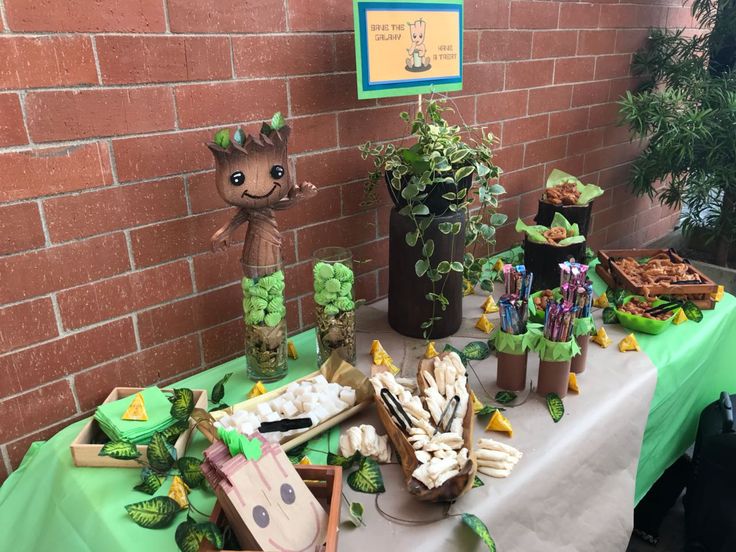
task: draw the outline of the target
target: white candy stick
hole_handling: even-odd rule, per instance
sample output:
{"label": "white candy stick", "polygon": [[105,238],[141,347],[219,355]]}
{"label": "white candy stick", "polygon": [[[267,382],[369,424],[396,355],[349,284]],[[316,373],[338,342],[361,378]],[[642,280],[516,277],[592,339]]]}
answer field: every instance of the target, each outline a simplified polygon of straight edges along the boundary
{"label": "white candy stick", "polygon": [[476,449],[476,455],[479,460],[481,459],[495,461],[506,461],[510,456],[507,452],[503,451],[490,450],[484,449]]}
{"label": "white candy stick", "polygon": [[434,484],[438,487],[445,483],[448,480],[455,476],[459,473],[459,469],[451,469],[441,474],[437,477]]}
{"label": "white candy stick", "polygon": [[523,457],[523,453],[511,446],[504,443],[499,442],[489,438],[481,438],[478,442],[479,448],[483,448],[491,450],[499,450],[504,451],[519,458]]}
{"label": "white candy stick", "polygon": [[501,469],[510,471],[513,469],[513,465],[507,462],[500,462],[478,459],[478,465],[481,466],[488,467],[496,469]]}
{"label": "white candy stick", "polygon": [[492,477],[497,478],[505,478],[509,476],[511,472],[508,470],[501,470],[484,466],[479,466],[478,469],[479,472]]}

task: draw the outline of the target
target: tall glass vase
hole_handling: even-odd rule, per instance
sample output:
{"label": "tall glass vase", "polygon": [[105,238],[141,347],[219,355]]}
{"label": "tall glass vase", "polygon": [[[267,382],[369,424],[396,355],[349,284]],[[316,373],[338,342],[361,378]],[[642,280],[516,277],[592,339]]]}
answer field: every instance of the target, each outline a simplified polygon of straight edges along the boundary
{"label": "tall glass vase", "polygon": [[314,298],[316,306],[316,324],[318,361],[320,366],[335,352],[341,358],[354,366],[356,359],[355,319],[354,278],[352,255],[349,250],[339,247],[326,247],[315,252],[313,269],[314,281]]}
{"label": "tall glass vase", "polygon": [[287,374],[287,340],[286,311],[284,297],[284,275],[280,265],[275,265],[264,271],[267,275],[255,278],[243,278],[242,283],[244,298],[243,302],[245,322],[245,347],[247,363],[248,377],[255,381],[271,382],[282,379]]}

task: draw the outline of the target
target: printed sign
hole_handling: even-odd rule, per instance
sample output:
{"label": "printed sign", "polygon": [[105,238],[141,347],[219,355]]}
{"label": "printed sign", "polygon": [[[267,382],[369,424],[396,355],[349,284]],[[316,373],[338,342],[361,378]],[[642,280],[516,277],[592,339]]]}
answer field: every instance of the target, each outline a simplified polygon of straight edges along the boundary
{"label": "printed sign", "polygon": [[354,18],[358,97],[362,99],[462,90],[463,22],[463,0],[412,0],[390,1],[354,0]]}

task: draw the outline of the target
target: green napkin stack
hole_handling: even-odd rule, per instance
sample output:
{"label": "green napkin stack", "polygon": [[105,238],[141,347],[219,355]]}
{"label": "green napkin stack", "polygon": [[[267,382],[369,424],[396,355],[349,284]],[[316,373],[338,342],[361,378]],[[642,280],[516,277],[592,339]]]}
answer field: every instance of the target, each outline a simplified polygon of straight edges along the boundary
{"label": "green napkin stack", "polygon": [[176,420],[170,415],[171,404],[164,393],[158,387],[150,387],[141,391],[144,400],[146,412],[148,416],[148,421],[130,421],[121,419],[123,415],[133,401],[135,394],[116,401],[100,405],[94,416],[103,432],[112,440],[124,440],[136,444],[147,444],[155,432],[161,431],[173,424]]}

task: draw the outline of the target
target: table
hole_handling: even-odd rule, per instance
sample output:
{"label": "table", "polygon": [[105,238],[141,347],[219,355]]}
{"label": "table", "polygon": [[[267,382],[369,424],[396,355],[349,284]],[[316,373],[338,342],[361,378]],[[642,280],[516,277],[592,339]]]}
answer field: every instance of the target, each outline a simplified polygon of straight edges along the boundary
{"label": "table", "polygon": [[[592,344],[589,352],[588,369],[579,379],[583,394],[565,399],[566,415],[559,424],[552,423],[543,400],[533,395],[525,405],[507,412],[516,432],[510,442],[526,454],[509,479],[496,480],[483,476],[485,486],[472,490],[453,506],[450,513],[470,512],[485,520],[501,551],[555,550],[574,551],[605,550],[624,550],[631,530],[633,505],[660,475],[692,442],[699,411],[723,389],[736,390],[736,378],[727,360],[736,330],[736,299],[727,295],[715,311],[706,312],[700,326],[691,322],[672,328],[659,337],[637,336],[646,353],[619,353],[615,345],[625,335],[622,327],[606,326],[615,344],[604,350]],[[73,468],[68,446],[84,422],[69,426],[44,444],[33,446],[20,468],[12,474],[0,490],[0,549],[27,550],[127,550],[133,546],[147,550],[175,550],[172,527],[165,530],[145,530],[128,519],[122,506],[147,498],[131,489],[138,481],[137,469]],[[368,537],[373,548],[443,551],[484,549],[475,536],[455,518],[416,528],[389,522],[377,513],[372,496],[356,494],[345,485],[347,498],[364,503],[366,527],[341,530],[340,550],[364,549]],[[420,341],[403,338],[386,328],[384,302],[362,308],[358,320],[359,368],[368,370],[370,341],[378,337],[407,376],[414,372],[424,346]],[[437,516],[439,506],[419,504],[404,492],[399,467],[382,466],[387,492],[380,497],[380,506],[391,513],[418,519]],[[208,389],[227,372],[236,371],[226,388],[225,402],[240,402],[252,383],[245,378],[242,358],[181,381],[176,386]],[[314,336],[311,330],[294,338],[301,357],[291,365],[289,380],[298,378],[315,368]],[[460,331],[448,341],[458,347],[483,336],[471,326],[480,314],[481,296],[468,296],[464,303],[466,318]],[[481,384],[492,395],[495,376],[495,358],[472,364],[481,382],[470,376],[471,385],[482,396]],[[323,461],[325,450],[337,448],[336,429],[309,447],[313,462]],[[203,511],[210,511],[214,500],[212,494],[198,489],[191,494],[192,503]],[[367,422],[381,428],[372,409],[368,409],[344,426]],[[197,434],[186,454],[199,456],[207,442]],[[530,377],[536,377],[536,356],[530,355]],[[476,438],[484,431],[476,424]]]}

